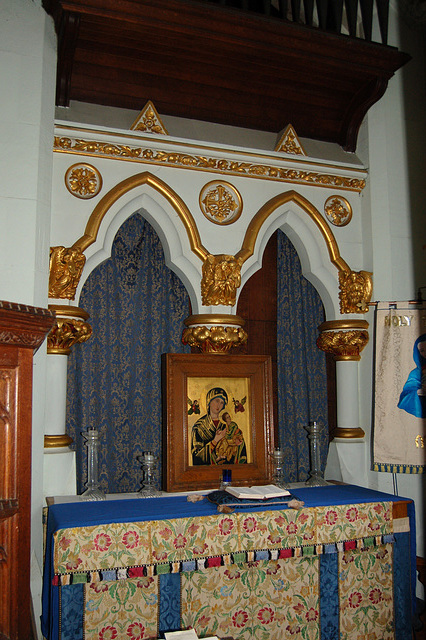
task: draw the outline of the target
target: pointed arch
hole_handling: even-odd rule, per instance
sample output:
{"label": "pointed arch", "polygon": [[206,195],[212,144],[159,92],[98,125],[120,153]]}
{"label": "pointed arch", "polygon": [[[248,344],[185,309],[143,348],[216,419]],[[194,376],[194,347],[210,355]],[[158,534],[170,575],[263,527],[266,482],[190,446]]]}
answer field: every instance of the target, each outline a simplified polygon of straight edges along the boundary
{"label": "pointed arch", "polygon": [[300,194],[293,190],[290,190],[274,197],[263,205],[251,221],[246,232],[241,250],[236,254],[236,258],[241,258],[244,262],[253,255],[256,242],[259,233],[264,223],[271,214],[279,207],[289,202],[293,202],[306,212],[316,225],[325,241],[332,264],[339,270],[350,270],[347,264],[340,255],[339,249],[335,237],[327,223],[313,204]]}
{"label": "pointed arch", "polygon": [[181,220],[184,226],[188,236],[191,249],[202,261],[209,254],[203,245],[194,219],[187,206],[177,193],[168,185],[164,181],[148,172],[142,172],[124,180],[111,189],[100,201],[96,206],[91,215],[87,223],[84,234],[76,241],[72,247],[74,249],[78,249],[83,252],[92,244],[96,241],[100,226],[109,209],[124,195],[128,192],[142,185],[148,185],[159,193],[166,199],[176,212]]}

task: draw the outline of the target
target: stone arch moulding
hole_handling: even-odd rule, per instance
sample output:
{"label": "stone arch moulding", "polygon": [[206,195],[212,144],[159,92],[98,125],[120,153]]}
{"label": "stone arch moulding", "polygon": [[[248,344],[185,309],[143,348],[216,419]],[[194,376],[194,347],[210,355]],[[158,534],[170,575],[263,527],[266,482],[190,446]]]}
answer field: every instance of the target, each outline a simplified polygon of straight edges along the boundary
{"label": "stone arch moulding", "polygon": [[[166,264],[179,276],[188,291],[193,307],[197,307],[199,303],[199,288],[193,283],[199,283],[199,276],[198,260],[204,261],[208,254],[202,243],[195,221],[187,206],[177,193],[163,181],[149,172],[144,172],[125,179],[110,190],[99,202],[94,209],[87,223],[84,234],[72,245],[71,249],[83,252],[86,257],[86,263],[75,294],[78,300],[85,281],[95,267],[110,256],[112,243],[117,232],[121,225],[129,216],[138,211],[150,222],[160,238],[164,251]],[[176,213],[182,223],[181,229],[176,228]]]}
{"label": "stone arch moulding", "polygon": [[282,229],[294,244],[301,260],[303,274],[317,289],[323,301],[327,318],[334,318],[339,316],[338,295],[335,276],[330,269],[330,263],[340,272],[351,272],[350,268],[340,254],[337,242],[329,226],[314,205],[296,191],[290,190],[274,197],[264,204],[252,219],[246,231],[241,250],[236,255],[246,266],[245,274],[242,271],[242,286],[261,265],[263,251],[272,233],[278,229]]}

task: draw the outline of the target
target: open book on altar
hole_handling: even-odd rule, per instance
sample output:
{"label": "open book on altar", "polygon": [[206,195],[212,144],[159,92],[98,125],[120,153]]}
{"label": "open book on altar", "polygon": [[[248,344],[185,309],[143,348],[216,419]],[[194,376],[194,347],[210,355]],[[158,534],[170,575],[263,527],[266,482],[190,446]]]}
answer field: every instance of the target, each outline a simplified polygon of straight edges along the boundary
{"label": "open book on altar", "polygon": [[264,486],[241,487],[231,486],[226,487],[226,491],[235,497],[240,499],[259,500],[263,500],[280,497],[291,496],[290,492],[275,485],[266,485]]}

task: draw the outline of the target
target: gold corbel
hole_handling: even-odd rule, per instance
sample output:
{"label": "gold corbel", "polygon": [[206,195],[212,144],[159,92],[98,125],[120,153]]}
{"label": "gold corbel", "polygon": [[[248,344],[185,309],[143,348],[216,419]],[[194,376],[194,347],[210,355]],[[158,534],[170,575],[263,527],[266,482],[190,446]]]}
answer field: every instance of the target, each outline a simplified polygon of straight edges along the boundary
{"label": "gold corbel", "polygon": [[342,314],[357,313],[367,313],[369,309],[369,304],[372,294],[372,272],[362,271],[356,272],[349,270],[339,270],[339,287],[340,311]]}
{"label": "gold corbel", "polygon": [[220,305],[234,306],[236,303],[236,296],[237,290],[241,284],[241,267],[243,263],[243,259],[230,255],[223,254],[215,255],[208,254],[204,261],[202,269],[201,292],[203,306]]}
{"label": "gold corbel", "polygon": [[49,298],[66,299],[74,300],[76,289],[78,285],[85,262],[86,258],[79,248],[67,248],[63,246],[50,247],[50,263],[49,286]]}

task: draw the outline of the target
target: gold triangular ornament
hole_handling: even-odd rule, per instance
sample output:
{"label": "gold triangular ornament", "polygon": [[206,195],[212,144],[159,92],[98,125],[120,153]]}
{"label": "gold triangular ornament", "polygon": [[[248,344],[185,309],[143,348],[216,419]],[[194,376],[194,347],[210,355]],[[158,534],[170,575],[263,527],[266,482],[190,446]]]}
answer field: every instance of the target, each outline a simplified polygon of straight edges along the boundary
{"label": "gold triangular ornament", "polygon": [[148,133],[153,133],[161,135],[168,135],[168,132],[164,126],[158,113],[154,105],[151,101],[148,101],[143,108],[136,119],[131,126],[130,129],[136,131],[140,131]]}
{"label": "gold triangular ornament", "polygon": [[277,144],[274,151],[295,155],[302,155],[306,156],[306,153],[292,125],[290,123],[285,129],[283,133],[279,139]]}

